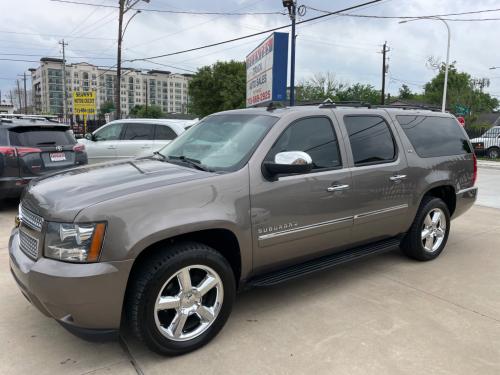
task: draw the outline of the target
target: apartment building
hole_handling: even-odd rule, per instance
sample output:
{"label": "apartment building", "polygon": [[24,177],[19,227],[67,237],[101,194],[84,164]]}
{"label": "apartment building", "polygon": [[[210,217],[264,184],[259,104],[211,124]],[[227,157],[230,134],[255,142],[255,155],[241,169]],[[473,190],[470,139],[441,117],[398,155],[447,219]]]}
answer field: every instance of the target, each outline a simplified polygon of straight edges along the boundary
{"label": "apartment building", "polygon": [[[189,101],[188,87],[191,75],[172,73],[168,71],[156,70],[143,71],[138,69],[122,68],[122,73],[120,85],[121,99],[121,108],[122,116],[126,117],[134,105],[159,105],[165,113],[187,113]],[[72,91],[95,91],[97,100],[97,111],[104,102],[114,102],[114,96],[117,78],[114,70],[82,62],[80,63],[66,64],[65,68],[67,100],[67,109],[68,115],[73,115]],[[63,59],[48,58],[40,58],[40,66],[31,70],[33,103],[36,113],[63,115]]]}

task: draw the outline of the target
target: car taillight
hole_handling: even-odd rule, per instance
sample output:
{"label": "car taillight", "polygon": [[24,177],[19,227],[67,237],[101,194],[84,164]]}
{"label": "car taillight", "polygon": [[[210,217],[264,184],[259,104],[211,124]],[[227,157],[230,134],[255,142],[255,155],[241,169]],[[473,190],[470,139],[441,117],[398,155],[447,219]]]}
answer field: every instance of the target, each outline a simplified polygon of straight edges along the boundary
{"label": "car taillight", "polygon": [[16,149],[18,156],[23,156],[30,153],[40,153],[41,151],[41,149],[29,147],[16,147]]}
{"label": "car taillight", "polygon": [[81,152],[85,151],[85,145],[81,144],[78,144],[78,143],[74,145],[73,150],[75,152]]}
{"label": "car taillight", "polygon": [[16,149],[13,147],[0,147],[0,154],[1,154],[7,157],[15,157],[17,156]]}
{"label": "car taillight", "polygon": [[477,158],[475,154],[473,152],[473,160],[474,164],[473,171],[473,181],[472,185],[474,186],[476,182],[477,178]]}

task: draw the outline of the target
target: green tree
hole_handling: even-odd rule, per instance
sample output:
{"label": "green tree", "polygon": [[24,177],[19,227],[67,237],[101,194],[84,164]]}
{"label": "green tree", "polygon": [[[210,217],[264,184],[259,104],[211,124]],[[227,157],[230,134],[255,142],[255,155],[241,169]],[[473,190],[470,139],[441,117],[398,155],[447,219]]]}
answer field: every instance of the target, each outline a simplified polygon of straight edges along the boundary
{"label": "green tree", "polygon": [[135,106],[131,108],[130,113],[131,116],[135,118],[161,118],[166,117],[160,106],[155,105],[151,105],[146,107],[145,105],[135,105]]}
{"label": "green tree", "polygon": [[297,102],[319,101],[323,101],[327,99],[336,100],[338,92],[347,86],[343,83],[337,81],[332,73],[328,72],[326,74],[322,73],[318,73],[308,80],[302,80],[296,88],[296,96]]}
{"label": "green tree", "polygon": [[106,101],[100,106],[99,111],[99,115],[100,117],[104,117],[105,114],[113,112],[115,109],[115,107],[114,102],[110,101]]}
{"label": "green tree", "polygon": [[380,91],[376,90],[371,84],[365,84],[357,83],[341,90],[337,93],[337,97],[339,101],[360,101],[365,103],[376,104],[380,103]]}
{"label": "green tree", "polygon": [[402,99],[411,99],[415,97],[415,95],[411,90],[406,84],[402,84],[402,85],[399,90],[399,98]]}
{"label": "green tree", "polygon": [[205,66],[199,69],[192,79],[189,86],[190,96],[190,111],[198,116],[203,117],[209,114],[220,111],[241,108],[245,108],[246,98],[246,70],[245,63],[232,60],[227,62],[220,61],[210,66]]}
{"label": "green tree", "polygon": [[[446,108],[453,111],[456,105],[464,106],[470,109],[471,113],[482,112],[488,112],[498,107],[499,103],[497,99],[492,97],[488,94],[475,87],[469,74],[465,72],[459,72],[453,62],[449,67],[446,104]],[[437,75],[429,82],[424,85],[424,97],[426,101],[432,104],[440,105],[442,100],[445,70],[445,64],[441,64]]]}

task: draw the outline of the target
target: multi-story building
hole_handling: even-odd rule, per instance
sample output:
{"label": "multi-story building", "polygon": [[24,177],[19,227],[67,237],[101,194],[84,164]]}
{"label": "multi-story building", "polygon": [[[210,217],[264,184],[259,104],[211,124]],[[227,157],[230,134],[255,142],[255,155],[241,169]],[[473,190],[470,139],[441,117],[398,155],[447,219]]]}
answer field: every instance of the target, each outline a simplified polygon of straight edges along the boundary
{"label": "multi-story building", "polygon": [[[134,105],[158,105],[165,113],[187,113],[189,101],[188,87],[191,75],[172,73],[168,71],[154,70],[145,71],[137,69],[122,68],[120,87],[122,116],[126,117]],[[67,115],[73,115],[72,95],[73,91],[96,91],[97,111],[106,102],[114,102],[115,90],[117,83],[116,71],[108,68],[104,68],[83,62],[65,65],[67,103]],[[63,59],[47,58],[41,58],[39,68],[31,69],[32,81],[33,105],[37,113],[63,115]]]}

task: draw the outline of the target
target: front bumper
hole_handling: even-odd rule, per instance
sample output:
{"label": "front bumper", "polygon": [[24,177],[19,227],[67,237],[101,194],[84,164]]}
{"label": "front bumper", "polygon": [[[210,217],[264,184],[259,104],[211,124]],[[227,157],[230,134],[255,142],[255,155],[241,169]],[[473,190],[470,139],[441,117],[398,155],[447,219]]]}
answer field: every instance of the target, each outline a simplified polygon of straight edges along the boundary
{"label": "front bumper", "polygon": [[123,300],[130,270],[134,261],[107,262],[88,264],[76,264],[63,262],[40,257],[35,261],[26,256],[19,248],[19,229],[15,228],[12,232],[9,242],[10,268],[13,276],[22,292],[28,300],[44,314],[55,319],[71,332],[86,338],[107,338],[119,329],[121,320]]}
{"label": "front bumper", "polygon": [[456,193],[456,206],[452,218],[454,219],[461,215],[471,208],[475,202],[477,198],[478,188],[476,187],[472,187],[461,190]]}

